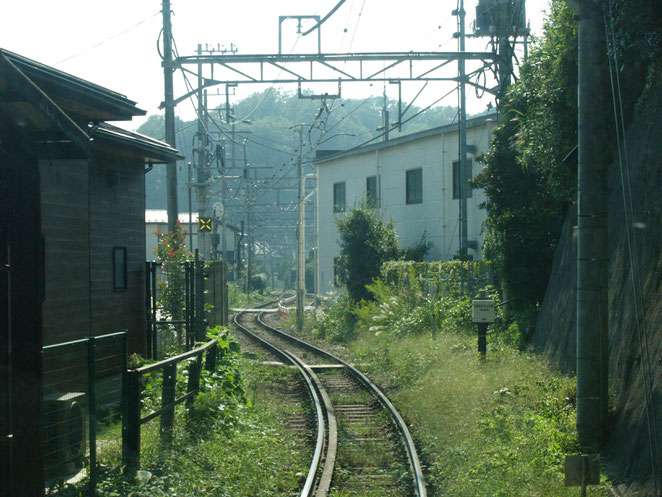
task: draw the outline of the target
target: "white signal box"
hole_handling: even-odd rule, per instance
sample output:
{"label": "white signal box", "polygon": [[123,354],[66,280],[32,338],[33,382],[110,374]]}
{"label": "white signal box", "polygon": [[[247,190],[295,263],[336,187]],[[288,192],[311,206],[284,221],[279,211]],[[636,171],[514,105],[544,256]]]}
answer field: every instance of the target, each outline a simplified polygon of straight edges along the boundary
{"label": "white signal box", "polygon": [[475,323],[492,323],[495,319],[495,305],[494,301],[491,297],[485,296],[482,291],[472,302],[472,321]]}

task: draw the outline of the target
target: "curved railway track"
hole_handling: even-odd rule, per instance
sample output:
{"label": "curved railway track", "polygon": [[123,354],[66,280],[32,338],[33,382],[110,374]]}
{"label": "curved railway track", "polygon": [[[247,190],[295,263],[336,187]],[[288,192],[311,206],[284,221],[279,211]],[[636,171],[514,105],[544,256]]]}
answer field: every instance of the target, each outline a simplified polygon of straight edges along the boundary
{"label": "curved railway track", "polygon": [[300,497],[329,497],[338,496],[385,497],[408,496],[426,497],[425,483],[415,446],[403,420],[386,396],[360,371],[335,355],[268,325],[262,319],[262,313],[252,312],[236,314],[234,321],[236,328],[287,365],[298,369],[313,405],[315,440],[311,464]]}

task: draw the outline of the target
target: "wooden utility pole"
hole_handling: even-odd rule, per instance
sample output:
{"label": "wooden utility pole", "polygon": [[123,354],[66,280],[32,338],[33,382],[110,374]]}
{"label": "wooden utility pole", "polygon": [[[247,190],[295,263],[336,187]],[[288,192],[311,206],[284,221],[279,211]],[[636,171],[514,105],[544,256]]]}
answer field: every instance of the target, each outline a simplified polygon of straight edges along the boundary
{"label": "wooden utility pole", "polygon": [[608,66],[600,3],[593,0],[569,0],[569,4],[579,16],[578,71],[578,212],[577,261],[577,425],[579,442],[583,451],[587,453],[598,452],[603,439],[608,408],[608,267],[607,206],[608,196],[607,183],[609,158],[604,144],[608,142],[609,122],[605,113],[609,109],[607,72]]}
{"label": "wooden utility pole", "polygon": [[[172,37],[171,14],[170,0],[162,0],[163,33],[164,51],[162,64],[164,69],[164,86],[165,94],[164,98],[165,118],[165,138],[167,143],[174,148],[176,147],[175,128],[173,77]],[[166,185],[168,228],[169,231],[174,231],[178,213],[177,190],[177,181],[176,160],[172,159],[167,162],[166,167]]]}

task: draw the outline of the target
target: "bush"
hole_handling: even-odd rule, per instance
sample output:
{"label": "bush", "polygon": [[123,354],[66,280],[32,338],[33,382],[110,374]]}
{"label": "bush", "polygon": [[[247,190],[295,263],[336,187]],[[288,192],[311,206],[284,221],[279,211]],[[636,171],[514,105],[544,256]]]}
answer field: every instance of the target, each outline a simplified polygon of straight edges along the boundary
{"label": "bush", "polygon": [[358,319],[355,305],[347,293],[341,293],[334,304],[326,310],[322,310],[317,312],[313,325],[314,332],[319,336],[328,340],[334,343],[346,343],[352,340],[356,335],[356,327]]}
{"label": "bush", "polygon": [[392,222],[385,223],[377,211],[365,206],[353,209],[346,217],[335,219],[340,236],[340,251],[337,268],[340,281],[346,288],[349,296],[353,302],[368,301],[373,299],[373,294],[365,287],[378,277],[383,263],[398,258],[397,238]]}
{"label": "bush", "polygon": [[262,295],[266,287],[267,275],[263,273],[258,273],[260,274],[255,274],[251,276],[250,289],[252,291],[256,291]]}

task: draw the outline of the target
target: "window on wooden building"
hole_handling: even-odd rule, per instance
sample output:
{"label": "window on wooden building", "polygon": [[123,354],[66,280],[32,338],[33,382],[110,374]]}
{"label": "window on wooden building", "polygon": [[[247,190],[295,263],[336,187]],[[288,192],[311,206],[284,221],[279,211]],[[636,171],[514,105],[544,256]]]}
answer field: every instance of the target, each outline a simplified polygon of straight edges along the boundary
{"label": "window on wooden building", "polygon": [[406,204],[417,204],[422,203],[423,199],[422,176],[422,168],[417,168],[406,171]]}
{"label": "window on wooden building", "polygon": [[373,207],[377,207],[378,205],[377,176],[370,176],[366,178],[366,201],[368,206]]}
{"label": "window on wooden building", "polygon": [[339,182],[333,184],[333,211],[337,213],[338,212],[344,212],[346,208],[346,186],[345,182]]}
{"label": "window on wooden building", "polygon": [[123,291],[127,290],[127,247],[113,247],[113,287],[114,291]]}
{"label": "window on wooden building", "polygon": [[[460,197],[461,180],[460,167],[460,161],[453,161],[453,199],[459,199]],[[464,180],[466,183],[466,197],[471,199],[472,195],[472,186],[471,182],[472,176],[472,163],[471,159],[467,159],[465,164],[466,172],[465,170]]]}

